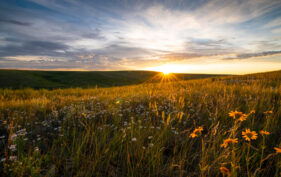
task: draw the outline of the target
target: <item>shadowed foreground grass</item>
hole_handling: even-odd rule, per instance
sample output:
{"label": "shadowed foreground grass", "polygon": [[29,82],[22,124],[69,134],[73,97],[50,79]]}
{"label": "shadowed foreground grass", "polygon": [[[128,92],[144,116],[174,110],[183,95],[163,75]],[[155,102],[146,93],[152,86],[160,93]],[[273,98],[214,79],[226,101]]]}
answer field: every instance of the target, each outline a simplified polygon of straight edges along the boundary
{"label": "shadowed foreground grass", "polygon": [[0,158],[0,176],[135,176],[280,176],[281,170],[281,94],[281,72],[275,72],[252,75],[188,81],[183,81],[109,88],[80,89],[36,90],[29,89],[19,90],[0,89]]}

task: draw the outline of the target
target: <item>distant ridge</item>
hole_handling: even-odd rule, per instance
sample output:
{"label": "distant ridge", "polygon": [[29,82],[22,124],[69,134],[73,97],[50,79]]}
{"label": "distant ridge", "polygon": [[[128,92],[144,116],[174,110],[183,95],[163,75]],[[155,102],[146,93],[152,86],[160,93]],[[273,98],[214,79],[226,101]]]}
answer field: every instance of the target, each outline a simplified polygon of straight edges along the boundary
{"label": "distant ridge", "polygon": [[[0,88],[9,88],[13,89],[30,88],[38,89],[42,88],[49,89],[78,87],[82,88],[99,87],[105,87],[120,86],[136,84],[140,84],[146,82],[157,82],[161,79],[152,79],[156,77],[155,76],[160,74],[159,72],[149,71],[45,71],[23,70],[8,70],[2,69],[0,72]],[[225,76],[227,75],[203,74],[174,74],[180,79],[186,80],[206,78],[212,77]]]}

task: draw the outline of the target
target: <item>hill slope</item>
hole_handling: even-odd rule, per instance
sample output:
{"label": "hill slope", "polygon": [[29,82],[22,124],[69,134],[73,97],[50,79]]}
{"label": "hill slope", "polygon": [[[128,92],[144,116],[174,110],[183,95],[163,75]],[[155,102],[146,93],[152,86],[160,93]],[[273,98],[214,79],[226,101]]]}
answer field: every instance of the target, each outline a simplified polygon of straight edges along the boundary
{"label": "hill slope", "polygon": [[[99,86],[97,87],[102,87],[121,86],[126,85],[139,84],[145,82],[157,82],[160,80],[154,79],[160,72],[144,71],[94,71],[90,72],[78,71],[33,71],[11,70],[0,70],[0,88],[11,88],[15,89],[22,88],[36,88],[34,89],[43,88],[50,89],[59,88],[63,88],[78,87],[85,88]],[[218,76],[222,75],[193,74],[174,74],[178,77],[185,80],[205,78]]]}

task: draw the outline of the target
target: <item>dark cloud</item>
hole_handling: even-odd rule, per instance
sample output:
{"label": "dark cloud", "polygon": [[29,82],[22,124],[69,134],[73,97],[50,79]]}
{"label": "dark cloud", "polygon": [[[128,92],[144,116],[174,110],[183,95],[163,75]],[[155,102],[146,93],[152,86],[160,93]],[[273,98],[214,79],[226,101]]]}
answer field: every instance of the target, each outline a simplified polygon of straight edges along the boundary
{"label": "dark cloud", "polygon": [[32,25],[32,23],[19,21],[17,20],[10,19],[6,19],[0,18],[0,25],[2,23],[6,23],[16,25],[24,26],[28,26]]}
{"label": "dark cloud", "polygon": [[26,41],[21,44],[17,45],[11,45],[5,46],[0,48],[0,56],[7,56],[26,55],[37,55],[56,56],[60,56],[61,54],[62,53],[57,51],[61,50],[59,51],[64,51],[68,49],[69,47],[66,45],[61,43],[46,41]]}
{"label": "dark cloud", "polygon": [[281,54],[281,51],[264,51],[266,52],[254,53],[245,53],[237,54],[236,57],[233,57],[225,58],[225,60],[243,59],[246,59],[256,57],[261,57],[268,56],[277,55]]}
{"label": "dark cloud", "polygon": [[101,30],[99,29],[94,29],[96,30],[85,33],[82,34],[81,37],[93,39],[105,40],[106,39],[104,35],[103,37]]}

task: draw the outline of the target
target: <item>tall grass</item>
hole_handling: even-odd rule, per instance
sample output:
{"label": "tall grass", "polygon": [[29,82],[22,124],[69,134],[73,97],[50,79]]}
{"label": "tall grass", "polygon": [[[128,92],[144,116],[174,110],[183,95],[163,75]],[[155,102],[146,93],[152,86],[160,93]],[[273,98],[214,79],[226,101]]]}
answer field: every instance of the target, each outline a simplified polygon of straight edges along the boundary
{"label": "tall grass", "polygon": [[[281,155],[278,150],[281,146],[281,71],[263,74],[188,81],[181,81],[153,84],[146,84],[122,87],[85,89],[31,90],[33,89],[14,90],[4,89],[0,90],[0,161],[0,174],[7,176],[148,176],[271,176],[280,176],[281,170]],[[241,134],[247,130],[256,131],[258,138],[247,141]],[[235,118],[228,113],[236,110],[246,115],[244,120],[239,121],[239,113]],[[261,130],[269,132],[269,135],[261,134]],[[229,143],[222,146],[227,138]],[[201,126],[200,131],[194,131]]]}

